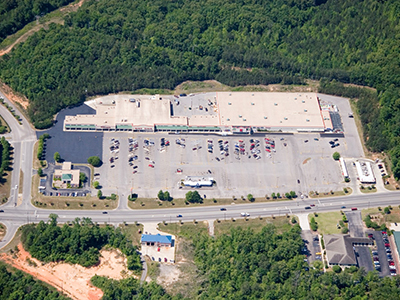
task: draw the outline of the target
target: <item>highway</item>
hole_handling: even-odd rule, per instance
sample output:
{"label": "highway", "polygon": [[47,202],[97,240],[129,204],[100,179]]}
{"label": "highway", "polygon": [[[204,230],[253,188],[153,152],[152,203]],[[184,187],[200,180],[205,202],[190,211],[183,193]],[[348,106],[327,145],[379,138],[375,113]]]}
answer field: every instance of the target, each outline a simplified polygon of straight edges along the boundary
{"label": "highway", "polygon": [[[294,214],[341,210],[341,206],[346,206],[345,210],[350,210],[352,206],[360,209],[379,206],[400,205],[400,191],[390,192],[384,189],[377,193],[363,194],[356,193],[347,196],[285,201],[244,204],[240,204],[240,199],[230,205],[224,206],[225,211],[221,211],[222,206],[200,206],[192,207],[145,210],[129,210],[125,204],[121,205],[115,210],[104,213],[98,210],[83,211],[38,209],[31,204],[31,188],[33,153],[33,147],[36,140],[35,132],[26,119],[22,118],[21,126],[4,106],[0,104],[0,113],[11,128],[11,133],[6,136],[14,148],[14,159],[11,185],[10,200],[0,208],[5,211],[0,214],[0,222],[7,226],[7,234],[0,243],[0,249],[9,243],[19,227],[24,224],[48,220],[49,214],[54,213],[58,215],[59,222],[68,222],[76,218],[89,217],[95,222],[116,224],[125,222],[130,223],[136,222],[143,223],[149,222],[153,223],[162,221],[171,222],[184,221],[241,218],[241,212],[249,213],[250,217],[281,216],[288,214]],[[17,206],[19,180],[19,169],[24,172],[22,202]],[[312,204],[316,205],[310,209],[304,209]],[[1,94],[11,106],[11,102],[1,93]],[[127,197],[121,197],[125,202]],[[182,215],[181,219],[176,217]]]}

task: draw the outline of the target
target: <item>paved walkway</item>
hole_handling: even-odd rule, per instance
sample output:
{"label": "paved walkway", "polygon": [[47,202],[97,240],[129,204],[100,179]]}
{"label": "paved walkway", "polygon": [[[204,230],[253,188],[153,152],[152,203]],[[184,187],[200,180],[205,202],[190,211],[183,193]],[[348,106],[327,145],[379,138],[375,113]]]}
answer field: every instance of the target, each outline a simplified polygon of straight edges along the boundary
{"label": "paved walkway", "polygon": [[208,222],[208,231],[210,236],[214,236],[214,220],[210,220],[206,221]]}
{"label": "paved walkway", "polygon": [[308,214],[298,214],[297,216],[299,220],[299,224],[303,231],[304,230],[310,230],[310,225],[308,219]]}

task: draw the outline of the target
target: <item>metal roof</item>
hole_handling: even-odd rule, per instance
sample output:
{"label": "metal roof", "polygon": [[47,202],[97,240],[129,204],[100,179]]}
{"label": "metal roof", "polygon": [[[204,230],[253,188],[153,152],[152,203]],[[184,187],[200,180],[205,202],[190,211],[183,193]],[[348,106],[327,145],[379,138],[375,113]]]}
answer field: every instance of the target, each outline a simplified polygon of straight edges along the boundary
{"label": "metal roof", "polygon": [[158,243],[171,244],[172,242],[172,236],[168,235],[163,235],[159,234],[155,235],[147,234],[142,234],[141,241],[144,242],[151,242]]}

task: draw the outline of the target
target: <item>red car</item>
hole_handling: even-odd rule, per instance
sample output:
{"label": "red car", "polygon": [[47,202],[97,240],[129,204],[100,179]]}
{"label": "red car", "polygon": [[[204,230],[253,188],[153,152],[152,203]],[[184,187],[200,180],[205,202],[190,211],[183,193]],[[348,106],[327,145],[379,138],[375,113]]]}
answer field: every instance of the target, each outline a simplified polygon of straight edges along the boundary
{"label": "red car", "polygon": [[385,243],[385,247],[390,247],[390,244],[389,243]]}
{"label": "red car", "polygon": [[266,151],[271,152],[271,150],[270,149],[266,149]]}
{"label": "red car", "polygon": [[394,266],[394,264],[395,266],[394,261],[389,261],[389,265],[390,265]]}
{"label": "red car", "polygon": [[152,168],[154,168],[154,165],[150,164],[148,166]]}

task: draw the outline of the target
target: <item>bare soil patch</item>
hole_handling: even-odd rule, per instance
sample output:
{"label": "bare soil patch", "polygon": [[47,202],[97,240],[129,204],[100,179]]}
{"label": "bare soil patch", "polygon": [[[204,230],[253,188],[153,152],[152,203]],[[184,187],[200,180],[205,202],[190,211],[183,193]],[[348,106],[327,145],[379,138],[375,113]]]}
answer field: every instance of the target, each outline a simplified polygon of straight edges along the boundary
{"label": "bare soil patch", "polygon": [[66,294],[73,299],[84,300],[98,300],[103,296],[103,292],[98,288],[91,285],[90,280],[94,275],[105,276],[118,280],[128,276],[132,276],[132,273],[126,269],[127,260],[119,251],[115,250],[110,251],[106,250],[101,250],[101,256],[99,265],[89,268],[85,268],[79,265],[73,265],[65,263],[43,263],[32,257],[28,252],[23,249],[22,244],[18,244],[19,251],[12,255],[6,254],[1,254],[0,259],[16,268],[21,270],[53,286],[58,290]]}
{"label": "bare soil patch", "polygon": [[[1,82],[0,83],[0,89],[11,102],[16,104],[17,102],[23,109],[27,109],[29,105],[29,103],[28,99],[24,96],[20,94],[15,93],[9,86]],[[0,50],[0,55],[1,57],[2,53]]]}

